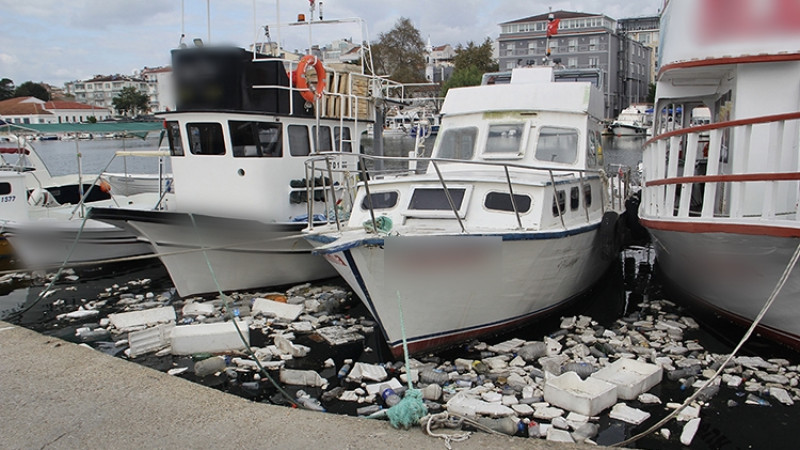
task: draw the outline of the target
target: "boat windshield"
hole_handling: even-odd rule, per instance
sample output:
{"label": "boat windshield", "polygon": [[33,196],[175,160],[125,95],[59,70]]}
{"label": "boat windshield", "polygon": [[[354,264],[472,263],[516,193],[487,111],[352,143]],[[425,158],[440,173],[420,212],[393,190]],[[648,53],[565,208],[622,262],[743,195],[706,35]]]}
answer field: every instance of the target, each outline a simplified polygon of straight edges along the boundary
{"label": "boat windshield", "polygon": [[576,129],[555,127],[542,127],[540,130],[535,154],[537,159],[541,161],[564,163],[575,163],[578,155],[578,133]]}
{"label": "boat windshield", "polygon": [[489,133],[484,153],[508,153],[519,154],[523,136],[524,124],[521,123],[517,124],[497,124],[489,126]]}
{"label": "boat windshield", "polygon": [[477,127],[463,127],[461,128],[454,128],[446,129],[440,139],[437,157],[448,159],[470,160],[474,157],[474,152],[478,130]]}

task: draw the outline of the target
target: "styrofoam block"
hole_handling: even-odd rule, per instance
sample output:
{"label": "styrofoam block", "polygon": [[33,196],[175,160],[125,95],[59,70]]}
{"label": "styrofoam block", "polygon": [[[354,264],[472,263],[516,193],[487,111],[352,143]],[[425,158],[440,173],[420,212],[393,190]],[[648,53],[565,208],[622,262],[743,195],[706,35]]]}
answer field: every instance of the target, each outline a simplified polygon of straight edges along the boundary
{"label": "styrofoam block", "polygon": [[637,360],[627,359],[620,359],[592,374],[591,377],[613,384],[617,386],[617,397],[626,400],[635,400],[641,394],[648,391],[648,390],[662,381],[663,370],[659,365],[646,363]]}
{"label": "styrofoam block", "polygon": [[402,384],[395,378],[392,378],[387,381],[371,384],[366,384],[365,388],[368,394],[380,394],[384,386],[387,386],[394,390],[401,388]]}
{"label": "styrofoam block", "polygon": [[321,387],[326,385],[327,381],[320,376],[316,371],[310,370],[281,369],[279,378],[281,382],[290,385],[310,386]]}
{"label": "styrofoam block", "polygon": [[256,314],[260,313],[267,314],[274,314],[276,317],[290,321],[293,321],[297,319],[303,311],[304,307],[302,304],[298,305],[284,303],[262,298],[256,298],[252,308],[252,314]]}
{"label": "styrofoam block", "polygon": [[379,365],[368,364],[360,362],[356,362],[348,375],[345,380],[359,382],[362,380],[381,381],[385,380],[388,376],[384,367]]}
{"label": "styrofoam block", "polygon": [[130,350],[130,356],[134,358],[144,354],[162,349],[170,345],[171,341],[171,337],[172,329],[176,326],[173,324],[162,324],[157,326],[138,331],[130,332],[128,336],[128,342]]}
{"label": "styrofoam block", "polygon": [[599,379],[588,378],[584,381],[574,372],[567,372],[557,377],[552,377],[546,381],[544,391],[544,399],[549,403],[564,409],[588,416],[594,416],[614,404],[617,399],[616,386]]}
{"label": "styrofoam block", "polygon": [[[221,322],[221,323],[186,325],[173,327],[172,336],[172,354],[179,355],[188,355],[196,353],[211,353],[224,352],[244,349],[245,345],[242,341],[233,322]],[[237,321],[238,327],[249,345],[249,327],[245,321]]]}
{"label": "styrofoam block", "polygon": [[213,303],[209,302],[192,302],[186,304],[182,309],[182,314],[185,316],[212,315],[216,312],[216,308]]}
{"label": "styrofoam block", "polygon": [[650,413],[634,408],[630,407],[623,403],[616,403],[609,414],[610,418],[623,421],[635,425],[639,425],[650,417]]}
{"label": "styrofoam block", "polygon": [[514,414],[514,410],[506,406],[496,403],[491,403],[463,394],[457,394],[449,400],[446,405],[447,411],[452,413],[470,417],[476,417],[480,415],[495,417],[502,417],[509,416]]}
{"label": "styrofoam block", "polygon": [[161,323],[174,323],[176,319],[176,313],[172,306],[137,311],[133,311],[121,313],[111,314],[108,317],[112,326],[121,330],[151,325],[155,325]]}

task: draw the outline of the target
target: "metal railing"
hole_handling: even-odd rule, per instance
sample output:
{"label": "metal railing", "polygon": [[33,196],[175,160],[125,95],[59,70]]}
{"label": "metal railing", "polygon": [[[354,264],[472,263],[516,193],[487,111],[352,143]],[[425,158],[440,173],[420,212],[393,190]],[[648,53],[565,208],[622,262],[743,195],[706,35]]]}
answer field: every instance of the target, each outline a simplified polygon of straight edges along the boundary
{"label": "metal railing", "polygon": [[710,219],[737,220],[745,219],[799,221],[800,215],[800,112],[723,122],[670,131],[655,137],[646,143],[643,155],[644,183],[642,206],[645,217],[662,219],[677,218],[701,221]]}
{"label": "metal railing", "polygon": [[[603,169],[587,169],[559,168],[490,161],[473,161],[437,158],[388,157],[357,154],[323,153],[309,157],[306,162],[306,180],[314,180],[318,173],[328,175],[330,182],[323,183],[325,211],[323,215],[327,224],[335,224],[340,231],[350,212],[337,209],[345,198],[349,199],[349,208],[354,208],[355,191],[361,186],[365,191],[365,200],[373,230],[378,230],[378,225],[370,191],[370,180],[383,179],[388,176],[398,177],[419,175],[422,171],[415,169],[379,170],[368,170],[371,161],[373,166],[382,167],[376,161],[389,161],[400,162],[410,167],[423,167],[432,166],[436,175],[435,179],[442,188],[451,212],[458,223],[463,233],[468,232],[454,200],[444,173],[439,166],[443,164],[462,164],[479,168],[492,168],[502,171],[518,229],[524,229],[521,215],[514,195],[514,183],[509,169],[535,171],[549,178],[562,228],[567,229],[562,208],[558,200],[558,181],[563,181],[563,176],[571,176],[578,181],[581,196],[585,193],[587,175],[597,176],[602,180],[601,201],[601,212],[605,213],[608,208],[621,210],[630,192],[630,170],[613,173],[609,177]],[[355,174],[348,170],[337,170],[344,158],[355,158],[358,170]],[[315,223],[314,202],[308,201],[308,228],[313,230]],[[321,188],[313,182],[307,182],[307,198],[313,198],[314,192]],[[586,201],[582,201],[586,223],[591,219]]]}

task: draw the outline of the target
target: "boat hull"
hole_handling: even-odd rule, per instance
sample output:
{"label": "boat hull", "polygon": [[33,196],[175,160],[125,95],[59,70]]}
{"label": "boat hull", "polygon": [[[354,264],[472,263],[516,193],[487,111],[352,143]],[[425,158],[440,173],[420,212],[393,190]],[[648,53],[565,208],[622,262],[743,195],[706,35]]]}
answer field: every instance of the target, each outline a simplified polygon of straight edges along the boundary
{"label": "boat hull", "polygon": [[331,277],[337,274],[324,259],[311,253],[312,248],[300,235],[306,223],[278,224],[265,224],[258,221],[195,215],[173,212],[150,211],[144,212],[108,209],[92,213],[100,219],[126,227],[150,243],[167,270],[179,294],[185,296],[215,292],[251,289],[317,280]]}
{"label": "boat hull", "polygon": [[[731,232],[706,232],[700,233],[666,230],[656,222],[648,222],[650,231],[654,239],[659,267],[666,276],[691,298],[702,305],[713,309],[739,324],[749,326],[762,308],[778,282],[800,240],[795,238]],[[800,351],[800,273],[796,268],[790,275],[775,301],[760,323],[759,332]]]}
{"label": "boat hull", "polygon": [[[404,332],[410,353],[418,353],[447,346],[471,338],[499,331],[545,315],[591,288],[608,268],[610,260],[600,252],[598,227],[590,226],[580,230],[550,233],[515,233],[494,235],[497,247],[483,254],[488,258],[464,258],[463,249],[469,247],[471,240],[486,238],[493,235],[472,236],[468,235],[426,236],[431,239],[451,239],[454,245],[446,247],[432,245],[428,251],[417,254],[416,260],[423,265],[418,275],[408,280],[411,287],[405,288],[395,281],[394,265],[387,263],[387,246],[377,241],[337,247],[325,246],[319,250],[350,285],[375,317],[393,354],[398,357],[402,352],[402,341]],[[454,279],[467,284],[460,287],[442,280]],[[428,264],[431,251],[435,254],[436,263]],[[403,327],[398,315],[401,307],[403,316]],[[453,279],[453,264],[459,268]]]}
{"label": "boat hull", "polygon": [[613,124],[609,126],[609,130],[613,135],[617,137],[628,136],[645,136],[647,132],[646,128],[637,126],[620,124]]}
{"label": "boat hull", "polygon": [[69,263],[82,263],[102,260],[122,258],[152,253],[151,245],[138,239],[136,235],[125,230],[90,220],[86,221],[84,228],[80,230],[82,220],[72,220],[63,224],[49,223],[37,224],[33,222],[6,225],[5,234],[17,258],[28,268],[42,268],[58,266],[68,260]]}

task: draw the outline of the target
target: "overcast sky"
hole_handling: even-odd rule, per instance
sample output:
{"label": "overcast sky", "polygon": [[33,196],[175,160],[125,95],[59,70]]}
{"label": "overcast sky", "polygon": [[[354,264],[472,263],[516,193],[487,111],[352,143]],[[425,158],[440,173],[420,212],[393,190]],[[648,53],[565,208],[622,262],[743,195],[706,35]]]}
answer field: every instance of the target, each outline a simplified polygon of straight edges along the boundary
{"label": "overcast sky", "polygon": [[[170,64],[170,49],[177,47],[183,25],[188,43],[196,36],[208,41],[207,0],[183,0],[183,18],[181,0],[0,0],[0,78],[11,78],[17,85],[29,80],[61,86],[67,81],[88,78],[96,74],[131,74],[133,70]],[[400,17],[408,17],[426,40],[430,37],[432,45],[482,43],[486,37],[497,38],[500,30],[499,23],[558,10],[603,14],[615,19],[657,14],[664,0],[322,0],[324,19],[359,17],[365,21],[370,42],[377,40],[379,33],[389,31]],[[211,43],[228,43],[246,47],[254,38],[253,0],[210,0]],[[309,0],[255,0],[256,27],[295,20],[297,13],[309,13]],[[361,38],[360,26],[314,31],[313,42],[323,45],[336,38]],[[295,29],[281,32],[281,40],[289,50],[308,48],[308,32]],[[278,31],[273,27],[270,34],[273,40],[278,40]],[[280,6],[280,18],[277,17],[277,2]],[[258,36],[263,39],[263,30]]]}

